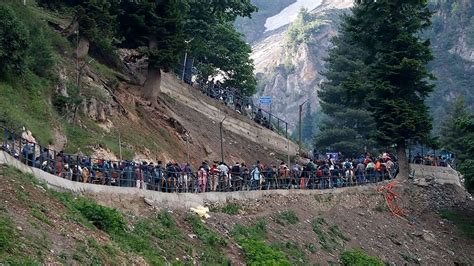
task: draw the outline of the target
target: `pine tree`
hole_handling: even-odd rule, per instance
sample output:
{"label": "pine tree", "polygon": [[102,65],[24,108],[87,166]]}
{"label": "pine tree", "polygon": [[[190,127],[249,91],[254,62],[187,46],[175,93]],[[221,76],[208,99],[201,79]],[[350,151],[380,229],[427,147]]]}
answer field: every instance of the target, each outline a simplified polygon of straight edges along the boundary
{"label": "pine tree", "polygon": [[399,175],[403,178],[408,178],[409,167],[406,155],[406,142],[410,140],[421,142],[427,142],[432,126],[425,100],[434,87],[429,83],[433,76],[428,72],[426,65],[433,57],[431,52],[429,40],[423,40],[420,36],[420,32],[429,26],[431,14],[427,5],[428,0],[379,0],[377,1],[365,1],[360,4],[365,15],[362,23],[353,26],[363,29],[360,36],[364,50],[369,52],[371,61],[369,65],[369,82],[372,89],[369,100],[369,110],[373,113],[376,123],[376,137],[379,142],[390,144],[396,144],[400,171]]}
{"label": "pine tree", "polygon": [[[339,35],[332,40],[333,47],[330,51],[327,61],[327,70],[324,74],[327,80],[323,85],[318,94],[323,112],[326,115],[320,126],[320,131],[315,138],[315,148],[320,151],[334,151],[341,152],[346,156],[356,156],[367,150],[372,148],[373,144],[370,138],[374,130],[374,122],[371,112],[367,111],[368,106],[367,99],[370,89],[367,85],[367,70],[366,61],[368,57],[368,53],[358,46],[358,33],[351,27],[360,18],[355,15],[349,16],[345,15],[342,19],[342,23],[340,27]],[[353,11],[356,15],[356,6]]]}

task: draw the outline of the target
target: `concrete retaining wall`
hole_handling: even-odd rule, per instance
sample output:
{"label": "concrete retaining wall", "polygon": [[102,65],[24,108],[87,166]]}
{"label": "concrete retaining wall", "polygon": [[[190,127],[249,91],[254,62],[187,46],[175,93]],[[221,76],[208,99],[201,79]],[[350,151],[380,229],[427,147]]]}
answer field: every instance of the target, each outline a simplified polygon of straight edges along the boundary
{"label": "concrete retaining wall", "polygon": [[430,166],[415,164],[411,164],[410,167],[412,172],[414,172],[414,179],[432,179],[436,182],[440,184],[454,184],[462,187],[460,179],[460,174],[455,170],[450,167],[442,167]]}
{"label": "concrete retaining wall", "polygon": [[253,200],[260,199],[268,195],[279,195],[283,196],[296,195],[338,194],[348,192],[360,192],[370,190],[374,190],[374,185],[356,187],[320,190],[272,190],[250,191],[228,192],[210,192],[197,194],[191,193],[165,193],[134,188],[116,187],[91,184],[70,181],[48,173],[36,168],[30,167],[22,163],[3,151],[0,151],[0,164],[9,165],[19,169],[23,172],[30,173],[40,180],[43,181],[51,188],[58,191],[68,191],[90,196],[107,205],[118,206],[113,204],[126,204],[138,200],[144,201],[159,208],[180,209],[194,207],[212,202],[217,203],[223,203],[233,200]]}
{"label": "concrete retaining wall", "polygon": [[[275,132],[255,123],[247,118],[234,112],[229,110],[229,114],[226,118],[223,124],[225,129],[248,139],[253,142],[258,143],[285,154],[289,151],[290,155],[296,155],[298,149],[297,145]],[[178,81],[172,76],[164,73],[161,87],[162,91],[171,97],[211,119],[218,123],[224,118],[224,112],[217,107],[209,103],[194,95],[188,90],[196,90],[196,89]]]}

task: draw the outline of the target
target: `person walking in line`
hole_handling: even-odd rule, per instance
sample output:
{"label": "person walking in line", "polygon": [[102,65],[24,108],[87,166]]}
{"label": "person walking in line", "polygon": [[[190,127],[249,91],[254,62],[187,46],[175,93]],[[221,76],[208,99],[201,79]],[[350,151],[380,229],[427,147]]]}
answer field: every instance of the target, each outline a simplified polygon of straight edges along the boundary
{"label": "person walking in line", "polygon": [[218,179],[219,171],[216,165],[217,164],[213,164],[209,171],[209,173],[210,179],[209,177],[211,191],[216,191],[217,189],[218,183]]}
{"label": "person walking in line", "polygon": [[198,184],[199,192],[202,193],[206,191],[207,179],[207,172],[203,166],[202,165],[199,169],[198,174]]}

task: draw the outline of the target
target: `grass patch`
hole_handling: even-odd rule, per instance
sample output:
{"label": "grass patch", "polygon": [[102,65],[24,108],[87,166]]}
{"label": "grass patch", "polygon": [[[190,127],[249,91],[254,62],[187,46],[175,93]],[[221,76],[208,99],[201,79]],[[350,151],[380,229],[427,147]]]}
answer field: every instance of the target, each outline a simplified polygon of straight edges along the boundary
{"label": "grass patch", "polygon": [[236,203],[229,203],[223,207],[222,208],[222,212],[230,215],[234,215],[238,214],[240,209],[241,209],[240,205],[239,205]]}
{"label": "grass patch", "polygon": [[[21,133],[22,126],[24,126],[33,133],[36,139],[40,144],[47,145],[53,143],[52,125],[54,125],[53,121],[55,116],[51,107],[46,100],[48,92],[51,83],[45,79],[37,77],[32,74],[28,74],[24,82],[29,84],[22,84],[14,83],[8,84],[0,81],[0,124],[1,124],[17,133]],[[18,139],[19,135],[15,137]]]}
{"label": "grass patch", "polygon": [[464,233],[466,237],[470,239],[474,239],[474,222],[469,217],[464,214],[455,211],[447,210],[441,210],[439,213],[441,217],[442,218],[451,221]]}
{"label": "grass patch", "polygon": [[294,211],[290,210],[277,214],[274,218],[276,223],[277,223],[284,226],[284,225],[289,224],[295,224],[299,222],[299,218],[297,216]]}
{"label": "grass patch", "polygon": [[216,233],[212,231],[206,227],[198,216],[193,214],[189,214],[186,216],[186,220],[191,227],[192,230],[202,242],[206,245],[213,247],[222,247],[226,245],[226,240]]}
{"label": "grass patch", "polygon": [[33,207],[31,210],[31,215],[40,221],[46,224],[51,225],[52,225],[52,223],[49,219],[45,214],[43,209],[37,207]]}
{"label": "grass patch", "polygon": [[0,265],[41,265],[43,253],[39,248],[37,242],[41,241],[46,242],[46,239],[38,240],[40,239],[30,240],[27,238],[20,238],[20,235],[14,227],[14,222],[8,217],[0,213]]}
{"label": "grass patch", "polygon": [[312,226],[313,231],[315,232],[318,238],[318,241],[321,246],[323,250],[328,251],[328,252],[332,250],[332,246],[329,243],[327,236],[322,227],[322,225],[327,225],[327,224],[324,219],[325,218],[316,218],[318,219],[314,219],[311,224]]}
{"label": "grass patch", "polygon": [[247,264],[252,265],[291,265],[290,261],[286,257],[284,253],[268,245],[264,241],[267,232],[265,221],[259,219],[255,224],[248,226],[237,224],[234,228],[231,233],[234,238],[242,248],[244,252]]}
{"label": "grass patch", "polygon": [[345,251],[340,254],[340,258],[342,265],[361,266],[381,266],[385,265],[383,261],[376,257],[367,254],[361,250],[354,249],[356,250],[346,251]]}
{"label": "grass patch", "polygon": [[92,58],[88,58],[88,62],[90,62],[90,66],[100,75],[105,78],[111,81],[116,81],[117,79],[117,75],[122,75],[116,71],[117,70],[112,69],[105,65],[101,63],[96,60],[92,60]]}
{"label": "grass patch", "polygon": [[317,234],[319,244],[320,244],[322,249],[328,252],[330,252],[338,247],[342,247],[345,241],[349,241],[351,239],[345,236],[341,231],[337,225],[330,225],[326,222],[324,218],[318,217],[311,222],[312,230]]}
{"label": "grass patch", "polygon": [[291,241],[281,243],[273,244],[272,243],[271,247],[276,250],[283,252],[291,262],[292,265],[308,265],[308,260],[302,248],[299,247],[296,243]]}
{"label": "grass patch", "polygon": [[340,230],[338,226],[336,225],[331,225],[329,228],[329,234],[334,238],[338,238],[344,241],[350,241],[350,238],[345,236]]}

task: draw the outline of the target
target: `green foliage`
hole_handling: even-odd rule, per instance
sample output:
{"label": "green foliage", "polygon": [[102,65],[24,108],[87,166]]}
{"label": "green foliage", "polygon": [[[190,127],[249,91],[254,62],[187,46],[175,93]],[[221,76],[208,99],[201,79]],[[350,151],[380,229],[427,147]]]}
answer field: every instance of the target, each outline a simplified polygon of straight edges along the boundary
{"label": "green foliage", "polygon": [[241,209],[241,206],[236,203],[227,203],[221,210],[222,212],[230,215],[234,215],[238,214],[240,209]]}
{"label": "green foliage", "polygon": [[0,4],[0,76],[4,76],[6,72],[11,71],[18,73],[24,73],[26,66],[27,51],[29,47],[29,38],[27,29],[21,21],[16,15],[11,7],[4,4]]}
{"label": "green foliage", "polygon": [[178,60],[184,49],[184,33],[183,35],[185,6],[177,0],[167,0],[165,1],[122,1],[119,5],[120,10],[118,18],[119,26],[119,31],[124,41],[121,45],[128,48],[140,48],[140,51],[149,57],[149,62],[150,66],[168,71],[174,67]]}
{"label": "green foliage", "polygon": [[281,243],[273,244],[270,246],[275,250],[283,252],[288,258],[291,262],[292,265],[308,265],[308,260],[303,250],[297,243],[289,241]]}
{"label": "green foliage", "polygon": [[299,222],[299,219],[293,210],[287,210],[276,215],[274,219],[275,219],[275,222],[279,224],[285,226],[283,225],[289,224],[293,225]]}
{"label": "green foliage", "polygon": [[226,243],[225,239],[220,236],[216,233],[207,228],[202,222],[200,218],[197,215],[189,214],[186,217],[186,221],[188,222],[192,229],[192,230],[203,243],[212,247],[221,247],[226,245]]}
{"label": "green foliage", "polygon": [[469,218],[471,217],[467,216],[463,213],[458,211],[448,210],[442,210],[438,213],[440,213],[441,218],[446,219],[453,222],[463,233],[466,237],[470,239],[474,239],[474,222]]}
{"label": "green foliage", "polygon": [[367,101],[367,97],[370,91],[367,85],[368,71],[364,61],[367,56],[367,52],[356,44],[357,37],[352,35],[350,21],[351,17],[347,16],[343,16],[340,28],[340,35],[336,37],[332,40],[334,46],[329,52],[329,56],[327,59],[327,70],[324,74],[327,78],[318,94],[323,112],[325,115],[320,124],[320,131],[316,136],[314,140],[314,144],[317,149],[322,152],[343,152],[345,156],[356,156],[365,151],[364,146],[369,152],[375,148],[374,142],[369,139],[374,134],[375,126],[375,122],[372,113],[367,110],[369,105]]}
{"label": "green foliage", "polygon": [[45,99],[47,94],[46,89],[48,88],[49,82],[41,78],[39,78],[31,74],[27,74],[25,82],[28,86],[15,82],[11,82],[11,84],[0,82],[0,123],[8,128],[15,130],[16,134],[20,132],[20,128],[24,126],[32,132],[39,143],[43,145],[47,145],[53,143],[53,138],[51,128],[44,126],[53,124],[52,120],[54,112]]}
{"label": "green foliage", "polygon": [[238,33],[232,23],[234,22],[237,16],[248,16],[257,9],[251,4],[249,0],[224,2],[215,0],[209,0],[207,6],[198,1],[188,1],[188,5],[189,13],[186,18],[185,27],[185,31],[186,39],[192,39],[187,48],[191,55],[200,63],[196,66],[200,71],[203,78],[207,78],[212,75],[221,74],[225,77],[224,84],[239,89],[244,95],[251,95],[255,93],[256,89],[256,80],[253,72],[254,66],[250,57],[251,49],[249,45],[245,43],[242,35]]}
{"label": "green foliage", "polygon": [[[355,126],[346,128],[356,128],[354,138],[366,144],[370,137],[386,145],[397,144],[400,152],[404,152],[405,141],[410,140],[424,142],[428,140],[431,127],[431,122],[425,100],[434,87],[429,82],[432,77],[426,66],[429,61],[433,59],[429,42],[420,37],[420,32],[429,26],[431,14],[428,8],[426,0],[415,2],[406,0],[395,5],[388,1],[377,2],[367,1],[359,1],[352,10],[352,15],[344,16],[341,28],[341,36],[334,40],[335,48],[330,52],[327,76],[328,81],[321,94],[323,111],[330,116],[336,116],[341,105],[344,111],[350,108],[354,109]],[[335,118],[332,123],[341,123]],[[398,8],[402,4],[404,8]]]}
{"label": "green foliage", "polygon": [[31,211],[32,216],[36,218],[46,224],[51,225],[52,225],[52,223],[49,219],[44,213],[42,209],[37,207],[33,207]]}
{"label": "green foliage", "polygon": [[458,98],[448,110],[448,115],[441,129],[441,136],[440,140],[443,146],[443,148],[455,154],[455,160],[457,168],[464,176],[465,181],[464,183],[466,187],[470,192],[474,191],[474,160],[471,158],[474,158],[474,114],[467,109],[463,98]]}
{"label": "green foliage", "polygon": [[80,213],[84,217],[92,224],[99,229],[104,231],[110,234],[124,232],[126,224],[124,218],[121,213],[114,209],[102,206],[93,201],[83,197],[75,197],[68,193],[54,193],[59,200],[73,213]]}
{"label": "green foliage", "polygon": [[340,230],[337,225],[330,225],[326,222],[324,218],[320,217],[315,219],[311,223],[313,231],[315,232],[318,238],[318,241],[322,249],[328,252],[330,252],[338,246],[342,247],[345,241],[351,240],[343,234]]}
{"label": "green foliage", "polygon": [[237,224],[231,232],[231,234],[244,251],[247,263],[250,265],[291,265],[285,256],[281,251],[277,251],[273,249],[264,242],[266,235],[266,223],[262,220],[258,220],[255,224],[248,226]]}
{"label": "green foliage", "polygon": [[78,198],[75,206],[79,212],[91,222],[95,226],[99,229],[109,233],[120,232],[125,229],[125,221],[121,213],[114,209],[113,209],[99,205],[96,203],[84,198]]}
{"label": "green foliage", "polygon": [[290,25],[287,31],[287,43],[290,48],[295,49],[301,44],[313,44],[314,40],[313,36],[317,34],[321,30],[323,26],[327,24],[327,21],[321,20],[317,15],[309,13],[307,9],[301,9],[296,20]]}
{"label": "green foliage", "polygon": [[270,246],[266,245],[264,241],[252,239],[238,239],[237,241],[244,251],[246,260],[249,265],[292,265],[281,251],[277,251],[271,248]]}
{"label": "green foliage", "polygon": [[364,252],[361,250],[352,250],[350,251],[345,251],[341,253],[340,258],[342,265],[355,266],[381,266],[385,265],[383,261],[376,257],[368,255]]}

